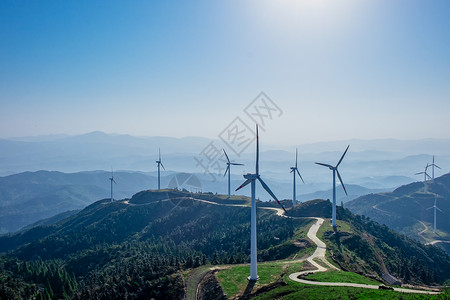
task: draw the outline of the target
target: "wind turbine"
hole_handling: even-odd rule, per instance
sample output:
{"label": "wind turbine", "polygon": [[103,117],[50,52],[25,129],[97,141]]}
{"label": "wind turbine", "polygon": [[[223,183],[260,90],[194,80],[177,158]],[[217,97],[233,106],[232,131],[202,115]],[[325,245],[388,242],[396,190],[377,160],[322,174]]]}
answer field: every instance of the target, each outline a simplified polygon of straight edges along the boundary
{"label": "wind turbine", "polygon": [[433,154],[433,158],[432,163],[430,166],[432,167],[432,182],[434,182],[434,169],[435,167],[439,169],[441,169],[440,167],[435,164],[435,157]]}
{"label": "wind turbine", "polygon": [[112,168],[111,170],[111,177],[109,179],[111,182],[111,202],[113,202],[113,181],[115,185],[116,184],[117,184],[115,180],[114,181],[114,176]]}
{"label": "wind turbine", "polygon": [[227,173],[228,171],[228,200],[230,197],[230,175],[231,171],[230,166],[233,165],[242,165],[244,164],[236,163],[230,161],[228,156],[224,149],[223,150],[223,151],[226,157],[227,161],[227,167],[225,172],[224,175],[224,177]]}
{"label": "wind turbine", "polygon": [[434,208],[434,229],[433,231],[436,235],[436,218],[437,210],[442,211],[440,212],[444,212],[439,208],[437,207],[436,202],[437,200],[435,196],[435,201],[433,206],[428,208],[427,209],[427,210],[430,209]]}
{"label": "wind turbine", "polygon": [[160,189],[160,168],[162,165],[162,167],[165,171],[165,169],[163,165],[161,160],[161,156],[160,149],[159,150],[159,159],[156,161],[158,169],[158,192]]}
{"label": "wind turbine", "polygon": [[250,258],[251,262],[250,271],[250,275],[249,280],[254,281],[258,280],[257,269],[257,246],[256,223],[256,208],[255,191],[256,181],[258,180],[262,186],[277,202],[283,209],[286,213],[286,211],[284,207],[270,189],[261,178],[259,172],[259,144],[258,129],[258,125],[256,125],[256,173],[252,174],[249,173],[243,176],[246,180],[243,184],[236,189],[236,191],[251,183],[251,253]]}
{"label": "wind turbine", "polygon": [[298,172],[297,162],[298,158],[297,160],[298,154],[297,150],[296,148],[295,166],[290,168],[291,169],[291,173],[293,173],[293,206],[294,208],[297,203],[296,202],[296,172],[304,184],[304,181],[299,171]]}
{"label": "wind turbine", "polygon": [[348,195],[341,177],[338,171],[338,166],[339,166],[348,150],[349,146],[350,145],[348,145],[345,151],[336,165],[336,166],[329,165],[329,164],[320,163],[316,162],[316,164],[321,165],[327,167],[331,170],[333,171],[333,193],[332,214],[332,225],[335,230],[336,226],[336,173],[337,175],[346,195]]}
{"label": "wind turbine", "polygon": [[427,162],[427,164],[424,171],[422,172],[415,173],[415,175],[419,175],[424,174],[424,191],[426,194],[427,190],[427,178],[430,179],[431,179],[431,178],[427,172],[427,170],[430,165]]}

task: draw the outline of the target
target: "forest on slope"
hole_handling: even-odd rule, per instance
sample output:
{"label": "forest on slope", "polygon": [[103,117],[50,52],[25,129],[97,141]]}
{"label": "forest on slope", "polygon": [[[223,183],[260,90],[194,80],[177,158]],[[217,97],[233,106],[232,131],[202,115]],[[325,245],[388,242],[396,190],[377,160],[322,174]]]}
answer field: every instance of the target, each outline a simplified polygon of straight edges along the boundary
{"label": "forest on slope", "polygon": [[[220,204],[248,205],[249,198],[236,197],[229,200],[211,193],[191,193],[173,190],[143,191],[126,200],[111,202],[107,200],[98,201],[76,214],[54,224],[36,227],[16,234],[0,237],[1,252],[0,263],[0,298],[5,299],[40,299],[68,298],[75,299],[107,299],[182,298],[185,292],[183,271],[207,264],[232,264],[249,262],[250,207],[218,205]],[[435,246],[424,246],[394,232],[383,226],[340,209],[337,216],[353,227],[353,233],[347,230],[338,235],[325,232],[326,240],[329,245],[336,244],[336,248],[332,248],[334,260],[347,269],[380,276],[382,272],[374,251],[366,251],[368,242],[360,236],[370,236],[381,253],[390,272],[400,277],[406,282],[426,284],[438,284],[443,282],[450,273],[450,258]],[[298,233],[312,222],[308,219],[297,219],[278,217],[272,210],[258,209],[258,247],[260,260],[286,259],[312,246],[307,239],[299,240]],[[289,211],[287,215],[328,217],[331,210],[330,201],[315,200],[304,203]],[[420,276],[416,276],[415,264],[419,267]],[[276,205],[272,203],[261,203],[265,206]],[[407,278],[406,269],[413,275]]]}

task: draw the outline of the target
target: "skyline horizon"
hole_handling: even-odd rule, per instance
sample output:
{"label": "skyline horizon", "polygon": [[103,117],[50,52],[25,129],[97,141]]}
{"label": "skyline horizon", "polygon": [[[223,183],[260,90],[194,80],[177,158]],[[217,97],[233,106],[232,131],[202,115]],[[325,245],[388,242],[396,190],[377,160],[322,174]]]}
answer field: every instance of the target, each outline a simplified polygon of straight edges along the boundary
{"label": "skyline horizon", "polygon": [[4,43],[0,51],[0,138],[66,133],[73,135],[97,130],[137,136],[201,136],[213,138],[232,126],[243,125],[252,128],[257,120],[266,140],[278,144],[290,144],[293,136],[300,136],[302,143],[336,140],[392,138],[396,139],[449,138],[450,85],[450,36],[446,29],[450,27],[450,21],[445,12],[450,11],[450,2],[439,0],[428,3],[418,0],[396,2],[369,0],[365,1],[345,0],[338,3],[328,0],[323,1],[261,0],[212,2],[197,0],[185,3],[145,2],[122,3],[114,0],[107,3],[93,1],[57,2],[44,0],[38,3],[8,1],[0,3],[0,37]]}

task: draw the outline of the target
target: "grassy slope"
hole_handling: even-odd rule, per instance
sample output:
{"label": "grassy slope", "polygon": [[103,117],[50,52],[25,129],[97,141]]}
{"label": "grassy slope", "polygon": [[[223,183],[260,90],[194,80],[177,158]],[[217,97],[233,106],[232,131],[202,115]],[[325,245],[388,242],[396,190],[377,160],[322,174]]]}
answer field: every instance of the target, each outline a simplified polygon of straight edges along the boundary
{"label": "grassy slope", "polygon": [[[384,299],[445,299],[450,295],[440,296],[428,295],[408,294],[385,290],[376,290],[348,287],[332,287],[307,285],[292,281],[288,277],[289,274],[300,271],[305,269],[307,263],[301,262],[295,262],[285,260],[258,264],[258,274],[260,278],[252,289],[253,292],[262,287],[282,279],[286,282],[287,286],[279,286],[267,292],[257,296],[253,299],[375,299],[379,298]],[[248,265],[240,265],[238,266],[230,266],[220,271],[217,275],[218,280],[228,297],[232,297],[239,294],[242,295],[248,286],[247,278],[250,272]],[[308,274],[307,279],[311,280],[329,282],[342,282],[380,285],[380,282],[352,272],[336,271]],[[356,233],[352,226],[346,222],[338,220],[339,230],[344,233],[354,234]],[[319,238],[323,239],[323,235],[330,230],[329,225],[329,220],[325,220],[318,233]],[[310,224],[296,231],[297,236],[305,236]]]}

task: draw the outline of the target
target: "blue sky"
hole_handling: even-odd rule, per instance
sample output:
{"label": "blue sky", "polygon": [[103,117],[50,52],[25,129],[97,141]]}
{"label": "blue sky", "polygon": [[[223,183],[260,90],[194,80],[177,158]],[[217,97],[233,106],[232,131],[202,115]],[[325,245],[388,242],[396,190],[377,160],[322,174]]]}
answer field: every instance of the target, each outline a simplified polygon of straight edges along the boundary
{"label": "blue sky", "polygon": [[389,138],[409,139],[426,138],[450,138],[450,12],[450,2],[405,0],[392,1],[358,0],[196,1],[13,1],[0,2],[0,138],[60,133],[79,134],[97,130],[144,136],[202,136],[214,138],[238,115],[245,120],[244,108],[263,90],[284,112],[267,125],[266,139],[274,143],[299,144],[326,140]]}

